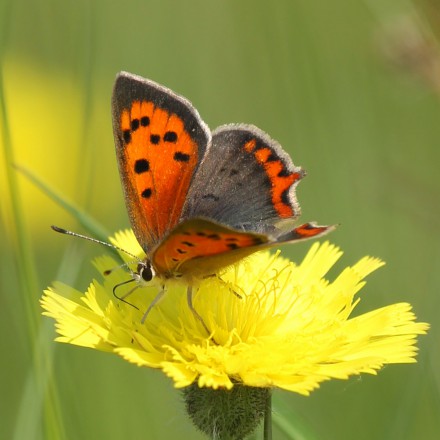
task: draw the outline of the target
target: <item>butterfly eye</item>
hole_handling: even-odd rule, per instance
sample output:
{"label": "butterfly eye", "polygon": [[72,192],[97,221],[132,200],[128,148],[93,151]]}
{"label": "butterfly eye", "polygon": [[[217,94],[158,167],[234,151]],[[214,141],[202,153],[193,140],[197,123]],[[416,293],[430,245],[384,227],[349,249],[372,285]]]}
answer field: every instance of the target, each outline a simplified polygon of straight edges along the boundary
{"label": "butterfly eye", "polygon": [[139,275],[144,281],[149,282],[154,278],[155,274],[155,272],[152,267],[150,262],[146,260],[146,262],[139,263],[137,267],[137,271]]}

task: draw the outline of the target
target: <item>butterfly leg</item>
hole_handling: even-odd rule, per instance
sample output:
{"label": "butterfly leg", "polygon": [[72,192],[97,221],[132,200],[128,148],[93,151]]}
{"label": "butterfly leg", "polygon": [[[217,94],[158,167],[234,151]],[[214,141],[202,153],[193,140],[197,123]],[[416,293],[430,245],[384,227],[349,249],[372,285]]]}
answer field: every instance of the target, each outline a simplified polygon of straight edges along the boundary
{"label": "butterfly leg", "polygon": [[203,277],[203,279],[214,278],[214,277],[218,279],[217,280],[226,286],[237,298],[242,299],[242,296],[228,285],[231,284],[221,278],[222,277],[217,274],[211,274]]}
{"label": "butterfly leg", "polygon": [[211,333],[209,329],[205,323],[203,319],[195,309],[193,305],[193,300],[192,302],[193,294],[193,286],[189,285],[187,289],[187,300],[188,306],[191,311],[194,315],[197,318],[204,328],[207,334],[210,335]]}
{"label": "butterfly leg", "polygon": [[160,290],[159,291],[150,304],[142,317],[141,322],[141,324],[144,324],[146,320],[148,315],[154,306],[158,304],[161,299],[162,299],[166,292],[165,286],[161,286]]}

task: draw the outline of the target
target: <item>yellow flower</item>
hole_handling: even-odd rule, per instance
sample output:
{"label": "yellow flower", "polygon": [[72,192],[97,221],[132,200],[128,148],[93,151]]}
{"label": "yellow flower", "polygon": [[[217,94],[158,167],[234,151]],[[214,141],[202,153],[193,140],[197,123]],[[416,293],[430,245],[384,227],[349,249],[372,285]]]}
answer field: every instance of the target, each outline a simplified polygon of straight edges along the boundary
{"label": "yellow flower", "polygon": [[[152,309],[144,323],[142,317],[157,292],[157,287],[138,287],[126,299],[130,305],[113,297],[113,286],[131,278],[125,270],[116,269],[101,282],[94,281],[84,295],[71,287],[58,283],[46,290],[41,302],[46,315],[55,318],[59,341],[115,353],[140,366],[159,368],[174,381],[176,387],[186,387],[195,382],[201,387],[230,389],[237,383],[252,387],[277,387],[307,395],[323,381],[333,378],[345,379],[354,374],[365,373],[375,374],[384,364],[415,362],[417,334],[425,334],[429,325],[416,322],[409,303],[398,303],[352,317],[353,311],[359,300],[358,293],[365,283],[364,278],[384,264],[378,259],[365,257],[353,266],[345,269],[331,282],[325,276],[342,254],[337,247],[327,243],[313,244],[302,263],[297,265],[276,254],[260,252],[219,273],[219,277],[210,277],[201,282],[194,296],[194,306],[211,332],[210,336],[188,307],[185,287],[172,280],[166,285],[167,292],[163,300]],[[114,243],[132,253],[143,256],[132,232],[118,233]],[[97,259],[96,266],[101,273],[119,264],[108,256]],[[129,291],[135,283],[116,288],[119,296]]]}

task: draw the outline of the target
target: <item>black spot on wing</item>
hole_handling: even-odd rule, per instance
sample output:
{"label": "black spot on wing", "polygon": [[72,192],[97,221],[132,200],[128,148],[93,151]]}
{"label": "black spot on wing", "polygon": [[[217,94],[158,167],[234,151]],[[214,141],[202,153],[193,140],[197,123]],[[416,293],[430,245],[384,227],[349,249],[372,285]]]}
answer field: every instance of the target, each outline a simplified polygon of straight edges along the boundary
{"label": "black spot on wing", "polygon": [[182,241],[181,244],[182,244],[189,247],[194,247],[195,245],[194,243],[187,241]]}
{"label": "black spot on wing", "polygon": [[220,240],[221,238],[218,234],[214,233],[207,235],[206,237],[212,240]]}
{"label": "black spot on wing", "polygon": [[132,131],[136,131],[139,127],[140,123],[139,119],[133,119],[131,122],[131,129]]}
{"label": "black spot on wing", "polygon": [[172,131],[167,131],[164,136],[163,139],[164,141],[169,142],[173,142],[173,143],[177,141],[177,136],[176,132]]}
{"label": "black spot on wing", "polygon": [[150,188],[146,188],[148,189],[143,190],[141,194],[142,197],[147,199],[151,197],[152,193],[152,189]]}
{"label": "black spot on wing", "polygon": [[148,172],[150,168],[149,163],[149,161],[145,159],[140,159],[136,161],[134,169],[136,174],[140,174],[146,172]]}
{"label": "black spot on wing", "polygon": [[147,116],[143,116],[142,118],[141,116],[140,122],[141,126],[145,127],[149,125],[150,123],[150,118]]}
{"label": "black spot on wing", "polygon": [[123,133],[123,137],[126,144],[130,143],[131,141],[131,131],[129,130],[124,130]]}
{"label": "black spot on wing", "polygon": [[160,140],[160,135],[156,134],[151,134],[150,137],[150,142],[155,145],[159,144]]}
{"label": "black spot on wing", "polygon": [[190,159],[190,155],[179,151],[176,151],[174,155],[174,160],[178,161],[179,162],[188,162]]}

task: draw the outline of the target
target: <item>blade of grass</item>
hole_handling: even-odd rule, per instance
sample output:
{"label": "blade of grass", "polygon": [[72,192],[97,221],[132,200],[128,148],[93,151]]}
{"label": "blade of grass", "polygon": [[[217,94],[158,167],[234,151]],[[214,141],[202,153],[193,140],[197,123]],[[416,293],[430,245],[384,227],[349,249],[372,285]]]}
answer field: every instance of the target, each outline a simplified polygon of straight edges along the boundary
{"label": "blade of grass", "polygon": [[[64,439],[62,422],[57,401],[57,394],[51,373],[51,357],[46,356],[48,346],[40,341],[44,333],[40,332],[39,320],[40,316],[38,302],[34,300],[36,294],[40,289],[32,252],[32,248],[28,232],[25,226],[24,217],[16,174],[13,169],[14,156],[4,90],[3,63],[9,28],[6,24],[10,22],[12,2],[8,2],[2,12],[3,22],[0,27],[3,31],[0,60],[1,64],[0,69],[0,122],[2,129],[2,150],[4,158],[4,169],[3,175],[7,190],[3,202],[3,215],[8,234],[13,245],[14,257],[25,317],[24,322],[27,327],[29,350],[32,354],[32,362],[28,370],[27,381],[22,397],[15,422],[13,439],[35,438],[41,430],[42,425],[45,438]],[[24,431],[30,434],[23,436]],[[50,432],[52,437],[46,436]]]}
{"label": "blade of grass", "polygon": [[66,196],[61,194],[48,184],[41,178],[28,169],[19,165],[15,165],[16,169],[20,171],[24,176],[52,200],[72,215],[90,235],[102,241],[108,241],[109,234],[104,227],[86,212],[80,208]]}

